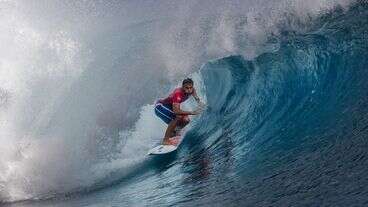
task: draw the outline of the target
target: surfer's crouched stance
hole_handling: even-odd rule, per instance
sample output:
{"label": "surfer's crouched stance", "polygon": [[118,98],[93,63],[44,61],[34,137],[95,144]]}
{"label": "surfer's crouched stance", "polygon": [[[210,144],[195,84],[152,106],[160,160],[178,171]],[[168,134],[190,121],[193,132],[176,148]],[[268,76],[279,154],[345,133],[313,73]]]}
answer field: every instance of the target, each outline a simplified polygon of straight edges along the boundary
{"label": "surfer's crouched stance", "polygon": [[194,85],[193,80],[189,78],[185,78],[182,83],[182,87],[176,88],[167,98],[158,100],[155,105],[155,114],[167,124],[168,124],[163,141],[163,145],[174,145],[169,138],[175,136],[175,131],[177,127],[181,129],[185,127],[190,121],[188,115],[196,115],[200,113],[200,110],[190,111],[184,111],[180,109],[180,104],[188,99],[192,95],[197,102],[197,103],[201,104],[200,99],[197,95],[196,91],[193,85]]}

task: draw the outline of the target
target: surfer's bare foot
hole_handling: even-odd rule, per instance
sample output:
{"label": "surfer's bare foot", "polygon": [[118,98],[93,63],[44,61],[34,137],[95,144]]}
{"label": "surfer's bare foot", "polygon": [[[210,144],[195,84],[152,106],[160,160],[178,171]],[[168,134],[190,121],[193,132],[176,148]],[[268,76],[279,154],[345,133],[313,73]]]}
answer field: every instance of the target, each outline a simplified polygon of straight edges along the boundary
{"label": "surfer's bare foot", "polygon": [[181,132],[182,128],[181,126],[177,126],[175,129],[175,135],[173,136],[181,136]]}
{"label": "surfer's bare foot", "polygon": [[169,140],[167,141],[163,141],[162,144],[165,145],[173,145]]}
{"label": "surfer's bare foot", "polygon": [[170,140],[169,138],[164,138],[162,142],[162,145],[171,145]]}
{"label": "surfer's bare foot", "polygon": [[165,141],[165,138],[162,144],[165,145],[177,145],[178,143],[178,139],[172,138],[167,139]]}

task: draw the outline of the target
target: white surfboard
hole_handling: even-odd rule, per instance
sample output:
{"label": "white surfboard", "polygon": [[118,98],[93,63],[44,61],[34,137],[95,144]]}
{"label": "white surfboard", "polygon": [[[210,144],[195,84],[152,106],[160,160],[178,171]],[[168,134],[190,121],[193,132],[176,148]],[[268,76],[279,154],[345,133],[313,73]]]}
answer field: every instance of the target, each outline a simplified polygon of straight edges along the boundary
{"label": "white surfboard", "polygon": [[171,145],[159,145],[155,147],[149,151],[148,155],[154,155],[165,154],[175,151],[177,148],[177,146]]}
{"label": "white surfboard", "polygon": [[149,149],[148,155],[155,155],[166,154],[175,151],[181,143],[184,137],[184,134],[183,129],[178,136],[172,137],[169,139],[171,140],[176,143],[172,145],[163,145],[161,144],[157,146],[150,150]]}

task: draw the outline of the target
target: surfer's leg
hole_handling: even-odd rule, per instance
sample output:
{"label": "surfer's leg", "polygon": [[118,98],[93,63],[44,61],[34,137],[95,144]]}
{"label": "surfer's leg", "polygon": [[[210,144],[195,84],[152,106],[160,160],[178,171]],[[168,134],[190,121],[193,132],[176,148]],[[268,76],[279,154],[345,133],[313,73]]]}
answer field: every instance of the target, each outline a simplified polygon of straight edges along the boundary
{"label": "surfer's leg", "polygon": [[174,133],[176,125],[177,125],[178,119],[177,117],[171,121],[170,122],[168,125],[167,130],[166,128],[165,136],[163,140],[164,145],[166,143],[168,143],[170,137],[172,137]]}
{"label": "surfer's leg", "polygon": [[182,128],[183,128],[188,124],[189,124],[190,121],[189,116],[185,115],[186,116],[180,116],[177,124],[179,126]]}

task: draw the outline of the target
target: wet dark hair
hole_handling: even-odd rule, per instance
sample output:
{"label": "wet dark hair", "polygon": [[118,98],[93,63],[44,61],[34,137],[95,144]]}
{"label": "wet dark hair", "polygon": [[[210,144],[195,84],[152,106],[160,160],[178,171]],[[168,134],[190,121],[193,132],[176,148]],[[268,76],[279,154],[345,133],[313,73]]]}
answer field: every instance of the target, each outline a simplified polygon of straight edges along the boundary
{"label": "wet dark hair", "polygon": [[193,81],[191,78],[187,78],[183,80],[182,85],[188,84],[192,84],[192,86],[194,82]]}

